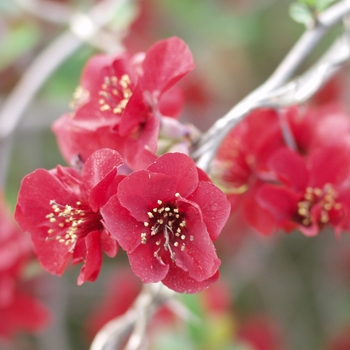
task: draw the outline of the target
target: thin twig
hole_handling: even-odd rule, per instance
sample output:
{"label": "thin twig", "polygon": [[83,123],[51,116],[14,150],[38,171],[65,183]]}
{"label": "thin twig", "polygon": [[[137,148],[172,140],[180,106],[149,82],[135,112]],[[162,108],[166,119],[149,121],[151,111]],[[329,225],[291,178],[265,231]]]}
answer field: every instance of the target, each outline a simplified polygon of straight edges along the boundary
{"label": "thin twig", "polygon": [[118,349],[118,346],[123,344],[128,338],[129,340],[125,348],[135,350],[140,349],[145,338],[147,323],[150,318],[158,308],[173,296],[174,292],[170,290],[161,283],[144,285],[143,289],[137,298],[133,306],[123,315],[107,323],[97,334],[91,345],[90,350],[113,350]]}
{"label": "thin twig", "polygon": [[23,10],[41,19],[52,23],[61,24],[68,24],[70,19],[73,14],[73,10],[69,6],[59,3],[46,0],[13,0],[16,4],[19,7]]}
{"label": "thin twig", "polygon": [[[329,29],[340,21],[345,16],[350,13],[350,1],[346,0],[338,3],[334,5],[320,15],[315,27],[306,31],[272,75],[264,84],[255,90],[233,108],[224,116],[216,121],[213,125],[201,138],[190,155],[197,160],[197,165],[206,171],[208,171],[211,161],[215,155],[218,147],[230,130],[252,110],[258,107],[272,105],[273,91],[283,86],[309,54],[316,45]],[[325,55],[328,60],[329,55],[328,53]],[[327,75],[330,75],[327,69]],[[335,50],[331,49],[332,53]]]}
{"label": "thin twig", "polygon": [[[42,86],[56,69],[81,46],[84,42],[83,38],[79,38],[69,30],[62,34],[43,51],[28,68],[23,75],[4,103],[0,112],[0,146],[9,149],[7,143],[9,138],[19,124],[24,112]],[[96,24],[91,29],[90,35],[94,35],[98,30],[102,26],[110,20],[110,16],[119,8],[125,4],[128,0],[107,0],[96,5],[89,13],[89,18]],[[7,169],[7,156],[1,159],[0,182],[0,186],[4,186]]]}

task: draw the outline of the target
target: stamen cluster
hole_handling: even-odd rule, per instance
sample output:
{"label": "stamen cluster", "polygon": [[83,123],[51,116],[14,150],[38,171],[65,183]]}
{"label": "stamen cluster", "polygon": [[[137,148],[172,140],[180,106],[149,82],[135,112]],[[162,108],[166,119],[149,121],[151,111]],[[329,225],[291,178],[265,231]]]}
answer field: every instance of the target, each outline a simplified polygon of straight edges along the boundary
{"label": "stamen cluster", "polygon": [[100,98],[98,102],[100,106],[100,111],[110,111],[114,114],[118,115],[122,113],[126,106],[129,100],[132,95],[131,82],[129,75],[123,74],[119,80],[115,75],[111,76],[112,77],[106,76],[104,77],[104,81],[99,92]]}
{"label": "stamen cluster", "polygon": [[[146,232],[141,232],[141,243],[146,245],[148,238],[154,237],[157,239],[155,243],[159,248],[154,252],[154,257],[158,257],[159,252],[162,246],[163,246],[165,250],[170,252],[170,256],[173,261],[175,260],[176,253],[173,249],[178,247],[182,251],[184,251],[186,247],[187,232],[185,228],[186,226],[186,221],[183,213],[180,213],[176,200],[172,203],[163,203],[159,198],[157,201],[157,206],[147,213],[150,221],[144,221],[144,227],[150,229]],[[190,235],[189,240],[194,242],[194,236]],[[175,193],[175,199],[180,197],[179,193]]]}
{"label": "stamen cluster", "polygon": [[58,242],[67,245],[71,245],[69,251],[73,252],[79,237],[85,237],[90,232],[94,230],[101,230],[103,227],[101,223],[101,215],[90,210],[88,210],[79,200],[75,203],[78,208],[72,206],[67,204],[63,206],[52,199],[49,203],[54,211],[46,215],[52,227],[48,229],[48,235],[47,240],[54,239],[58,240]]}
{"label": "stamen cluster", "polygon": [[327,224],[330,220],[330,216],[329,212],[334,209],[338,211],[342,208],[342,204],[336,201],[337,193],[334,189],[330,184],[326,184],[323,189],[317,188],[307,187],[304,196],[303,200],[299,201],[298,206],[297,212],[300,217],[301,222],[304,226],[308,226],[312,224],[312,216],[311,209],[317,204],[320,208],[318,221],[320,226]]}

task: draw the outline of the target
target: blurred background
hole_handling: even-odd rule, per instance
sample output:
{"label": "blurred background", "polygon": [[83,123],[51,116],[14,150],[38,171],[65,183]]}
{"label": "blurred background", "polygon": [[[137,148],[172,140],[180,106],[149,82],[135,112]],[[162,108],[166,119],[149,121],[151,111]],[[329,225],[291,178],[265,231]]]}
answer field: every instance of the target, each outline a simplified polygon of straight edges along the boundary
{"label": "blurred background", "polygon": [[[13,137],[0,145],[4,149],[10,147],[9,159],[1,164],[5,197],[9,207],[13,210],[22,177],[38,168],[52,169],[58,164],[65,164],[58,150],[51,126],[53,121],[69,110],[69,103],[79,80],[82,68],[90,56],[101,51],[112,53],[120,49],[121,45],[133,53],[147,50],[155,41],[175,35],[183,39],[189,46],[193,54],[196,67],[181,83],[186,95],[186,106],[182,118],[204,131],[239,101],[268,78],[303,32],[304,26],[293,21],[289,15],[290,0],[150,0],[128,1],[108,12],[109,19],[99,36],[99,40],[84,40],[90,26],[81,14],[87,13],[102,1],[94,0],[0,0],[0,110],[26,74],[31,73],[18,100],[18,105],[33,94],[22,110],[10,110],[6,117],[10,124],[13,118],[22,117]],[[182,320],[169,310],[160,310],[150,328],[150,349],[296,350],[300,349],[317,350],[321,349],[350,350],[350,238],[344,235],[338,240],[332,232],[323,232],[315,238],[307,238],[296,232],[288,235],[281,233],[272,237],[261,237],[250,230],[234,216],[217,242],[218,254],[222,261],[220,281],[204,292],[193,296],[184,295],[178,298],[191,310],[193,317]],[[0,338],[0,350],[60,350],[87,349],[94,334],[104,321],[125,311],[140,288],[140,284],[130,272],[125,255],[121,251],[115,259],[106,258],[98,281],[78,287],[76,283],[79,267],[73,267],[61,278],[42,273],[35,277],[35,294],[52,310],[52,322],[39,334],[16,333],[11,339]],[[339,89],[338,98],[346,104],[347,70],[346,66],[330,89]],[[305,68],[325,49],[341,29],[335,27],[307,62]],[[57,57],[49,47],[59,47],[58,39],[68,53],[53,65]],[[44,81],[35,92],[36,79]],[[46,77],[46,64],[51,67],[52,73]],[[109,1],[111,10],[119,1]],[[0,323],[7,321],[0,317]]]}

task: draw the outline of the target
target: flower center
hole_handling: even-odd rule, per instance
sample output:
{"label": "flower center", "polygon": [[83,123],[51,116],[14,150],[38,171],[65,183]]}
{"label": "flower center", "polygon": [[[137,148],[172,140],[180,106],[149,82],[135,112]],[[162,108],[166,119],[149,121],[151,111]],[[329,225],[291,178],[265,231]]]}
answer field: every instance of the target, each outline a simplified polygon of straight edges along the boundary
{"label": "flower center", "polygon": [[59,204],[55,201],[51,199],[50,204],[53,210],[52,212],[46,215],[46,217],[50,223],[50,227],[48,230],[48,236],[45,240],[50,240],[57,239],[60,243],[71,246],[69,250],[72,253],[79,238],[85,237],[89,232],[103,229],[101,221],[101,215],[92,211],[89,207],[85,206],[80,202],[76,202],[76,208],[67,204],[63,205]]}
{"label": "flower center", "polygon": [[104,81],[99,92],[100,98],[98,102],[100,106],[100,111],[110,111],[114,114],[118,115],[122,113],[126,106],[129,100],[132,95],[131,85],[131,81],[128,75],[124,73],[119,80],[116,76],[105,76]]}
{"label": "flower center", "polygon": [[297,217],[297,221],[301,222],[303,226],[308,226],[312,224],[312,215],[311,210],[314,206],[318,205],[320,209],[317,215],[318,216],[317,220],[319,225],[322,226],[329,222],[330,218],[330,213],[334,210],[339,211],[342,207],[341,203],[336,201],[337,193],[334,189],[330,184],[326,184],[323,189],[317,188],[307,187],[304,196],[302,200],[298,202]]}
{"label": "flower center", "polygon": [[177,201],[181,194],[177,193],[176,192],[174,201],[168,203],[164,203],[160,200],[157,201],[157,205],[151,211],[147,212],[150,221],[144,221],[145,231],[141,233],[141,243],[145,245],[149,239],[156,247],[154,253],[154,257],[159,257],[161,248],[169,252],[172,260],[175,261],[176,249],[184,251],[186,247],[186,243],[188,240],[193,241],[195,237],[187,234],[185,215],[179,211]]}

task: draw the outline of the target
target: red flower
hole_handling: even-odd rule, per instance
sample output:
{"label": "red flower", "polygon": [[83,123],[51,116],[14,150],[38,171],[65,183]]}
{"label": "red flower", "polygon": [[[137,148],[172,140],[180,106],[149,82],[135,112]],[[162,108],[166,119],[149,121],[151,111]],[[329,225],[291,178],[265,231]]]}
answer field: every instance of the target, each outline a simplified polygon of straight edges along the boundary
{"label": "red flower", "polygon": [[145,283],[162,281],[168,287],[179,292],[195,293],[207,287],[218,278],[218,269],[221,262],[217,257],[212,241],[216,239],[227,219],[230,210],[228,201],[222,192],[212,184],[204,173],[196,167],[192,159],[182,153],[169,153],[160,157],[146,170],[141,170],[133,173],[124,179],[119,185],[117,194],[111,198],[101,211],[106,227],[116,238],[123,249],[127,252],[131,266],[134,272]]}
{"label": "red flower", "polygon": [[315,236],[326,225],[331,225],[337,233],[348,227],[350,194],[348,184],[350,172],[350,161],[349,152],[340,147],[325,147],[313,152],[305,159],[295,152],[288,149],[282,149],[276,152],[268,162],[271,172],[279,184],[263,184],[257,192],[256,202],[273,216],[278,226],[288,231],[294,228],[299,228],[306,236]]}
{"label": "red flower", "polygon": [[280,350],[286,348],[283,344],[283,333],[279,326],[271,319],[264,315],[255,315],[246,320],[240,327],[238,333],[238,339],[244,341],[244,344],[251,348],[255,350]]}
{"label": "red flower", "polygon": [[[314,192],[316,182],[322,182],[315,192],[322,192],[316,201],[323,201],[323,196],[327,195],[333,185],[335,185],[338,199],[346,202],[343,180],[338,181],[338,172],[348,172],[348,163],[345,149],[350,150],[350,125],[349,118],[339,106],[331,105],[304,109],[293,107],[279,111],[267,110],[257,110],[253,112],[235,128],[231,131],[221,146],[212,167],[212,171],[215,180],[226,192],[234,210],[241,207],[246,221],[260,233],[267,235],[282,227],[288,231],[296,227],[302,218],[291,217],[295,211],[295,204],[301,201],[309,185]],[[284,187],[271,185],[276,180],[283,183],[286,178],[290,177],[294,187],[292,191],[300,191],[291,203],[291,194],[287,201],[285,192],[290,190]],[[344,221],[346,216],[345,203],[344,208],[338,212],[343,218],[335,219],[333,210],[331,222],[324,215],[322,220],[326,220],[338,231],[346,226]],[[318,166],[317,170],[311,170],[312,174],[308,174],[311,160],[318,151],[327,153],[325,160],[318,160],[322,165]],[[315,222],[320,220],[314,217],[315,221],[311,233],[309,224],[300,226],[304,233],[310,235],[316,234],[324,226]],[[279,161],[272,160],[287,146],[294,149]],[[323,168],[330,169],[333,163],[332,174],[328,177],[331,187],[323,180]],[[334,156],[325,149],[344,149]],[[295,157],[301,157],[306,156],[308,164],[301,160],[296,162]],[[314,202],[305,204],[318,208]],[[268,187],[269,191],[262,195]],[[304,184],[301,189],[300,181]],[[272,191],[277,188],[277,192]]]}
{"label": "red flower", "polygon": [[23,234],[11,219],[8,211],[4,204],[1,195],[0,202],[0,221],[1,225],[0,234],[0,321],[0,337],[9,338],[13,336],[17,331],[22,330],[29,332],[34,332],[43,329],[49,321],[50,316],[48,311],[42,304],[29,294],[27,289],[28,285],[23,283],[21,274],[32,256],[32,248],[29,237]]}
{"label": "red flower", "polygon": [[315,149],[326,146],[339,145],[350,149],[350,121],[349,116],[339,104],[334,103],[315,107],[308,107],[305,109],[300,109],[298,113],[290,114],[288,122],[292,133],[296,143],[297,149],[301,154],[308,154]]}
{"label": "red flower", "polygon": [[[37,332],[43,329],[49,323],[50,315],[47,309],[38,301],[33,297],[22,291],[14,290],[8,303],[4,305],[0,305],[0,319],[2,320],[0,323],[0,337],[6,338],[10,338],[18,331]],[[0,290],[1,288],[1,280],[0,278]]]}
{"label": "red flower", "polygon": [[123,176],[117,175],[117,167],[122,164],[121,156],[115,151],[102,149],[93,153],[84,165],[81,174],[71,168],[65,168],[60,166],[50,171],[39,169],[28,175],[23,179],[16,208],[15,217],[22,229],[30,233],[36,254],[45,269],[54,274],[62,275],[69,260],[73,256],[73,263],[85,262],[78,279],[78,284],[96,280],[102,263],[102,249],[112,258],[117,253],[117,245],[114,239],[103,226],[99,209],[108,199],[111,193]]}
{"label": "red flower", "polygon": [[[78,154],[84,161],[94,151],[100,148],[106,147],[117,150],[122,156],[128,166],[134,169],[145,167],[155,160],[154,154],[156,150],[161,117],[160,108],[160,99],[165,92],[194,67],[191,54],[185,43],[178,38],[174,37],[159,42],[152,46],[145,55],[132,56],[125,54],[116,57],[104,55],[96,56],[90,60],[85,68],[81,81],[81,85],[76,92],[74,105],[76,109],[73,113],[64,115],[54,123],[53,127],[62,153],[66,160],[70,163]],[[173,105],[168,109],[178,114],[178,108]]]}
{"label": "red flower", "polygon": [[269,156],[277,149],[283,146],[283,141],[278,114],[275,110],[269,109],[260,109],[254,111],[244,120],[232,130],[220,146],[215,160],[212,169],[216,181],[225,189],[234,210],[238,202],[240,195],[244,193],[254,186],[258,178],[257,173],[265,169],[265,163]]}

